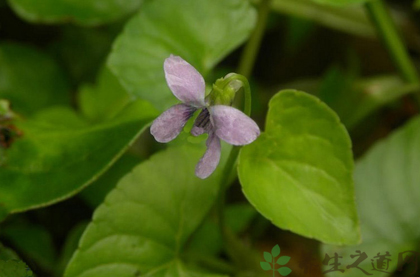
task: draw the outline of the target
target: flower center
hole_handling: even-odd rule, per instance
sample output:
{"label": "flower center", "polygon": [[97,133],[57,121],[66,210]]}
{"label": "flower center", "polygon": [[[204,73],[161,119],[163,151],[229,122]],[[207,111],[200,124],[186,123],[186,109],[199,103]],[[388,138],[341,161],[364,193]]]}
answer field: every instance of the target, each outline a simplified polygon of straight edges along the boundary
{"label": "flower center", "polygon": [[202,110],[196,119],[194,123],[194,126],[204,129],[205,133],[209,131],[211,127],[210,114],[207,108]]}

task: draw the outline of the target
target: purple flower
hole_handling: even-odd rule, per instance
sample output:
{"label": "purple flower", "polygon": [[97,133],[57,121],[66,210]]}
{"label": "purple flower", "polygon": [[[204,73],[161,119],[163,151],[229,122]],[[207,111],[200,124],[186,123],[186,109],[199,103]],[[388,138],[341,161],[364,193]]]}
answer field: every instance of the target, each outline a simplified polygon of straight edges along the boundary
{"label": "purple flower", "polygon": [[249,117],[239,110],[226,105],[210,105],[205,98],[205,81],[199,72],[187,62],[180,57],[172,55],[164,61],[164,70],[167,83],[172,92],[182,103],[171,107],[159,116],[153,123],[151,127],[151,133],[158,142],[165,143],[170,141],[177,137],[187,122],[198,109],[202,110],[196,119],[193,127],[191,131],[192,135],[197,136],[208,132],[208,138],[206,143],[207,149],[204,155],[198,163],[196,167],[195,174],[202,179],[206,178],[214,172],[220,160],[221,150],[220,138],[221,139],[232,145],[245,145],[251,143],[259,136],[260,132],[258,125]]}

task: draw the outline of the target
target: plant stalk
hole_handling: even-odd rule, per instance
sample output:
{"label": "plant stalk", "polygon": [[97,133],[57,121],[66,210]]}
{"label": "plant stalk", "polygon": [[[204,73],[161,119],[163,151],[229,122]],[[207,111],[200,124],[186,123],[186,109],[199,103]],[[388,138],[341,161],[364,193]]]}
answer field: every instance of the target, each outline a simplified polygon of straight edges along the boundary
{"label": "plant stalk", "polygon": [[[374,0],[366,3],[366,8],[369,15],[376,28],[378,33],[389,53],[396,67],[399,71],[402,78],[407,82],[411,84],[420,84],[420,81],[418,73],[411,59],[407,49],[399,33],[386,4],[381,0]],[[418,101],[420,102],[420,92],[417,92],[416,96]]]}
{"label": "plant stalk", "polygon": [[259,7],[257,24],[247,44],[246,45],[241,57],[240,63],[238,68],[238,72],[248,78],[250,77],[261,43],[262,39],[265,29],[268,16],[270,9],[271,0],[262,0]]}
{"label": "plant stalk", "polygon": [[[221,185],[220,186],[217,207],[217,211],[218,223],[225,243],[228,244],[227,250],[228,254],[237,264],[246,261],[249,267],[254,268],[254,258],[250,250],[245,248],[231,231],[226,228],[224,220],[225,194],[229,187],[231,178],[234,172],[235,166],[239,153],[240,147],[236,146],[233,146],[226,163],[220,180]],[[249,116],[251,115],[251,92],[249,83],[247,79],[250,75],[255,62],[258,51],[260,47],[266,24],[268,15],[270,11],[270,4],[271,0],[262,0],[259,8],[257,24],[242,54],[238,70],[239,74],[235,74],[226,79],[226,84],[228,84],[234,80],[238,80],[242,82],[244,94],[243,97],[244,101],[244,113]],[[239,96],[238,98],[243,98]]]}

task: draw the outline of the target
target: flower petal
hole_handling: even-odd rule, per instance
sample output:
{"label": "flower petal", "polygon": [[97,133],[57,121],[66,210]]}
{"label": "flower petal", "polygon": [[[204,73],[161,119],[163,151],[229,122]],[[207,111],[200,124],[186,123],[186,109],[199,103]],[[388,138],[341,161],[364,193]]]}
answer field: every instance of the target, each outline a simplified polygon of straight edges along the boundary
{"label": "flower petal", "polygon": [[180,57],[172,55],[164,61],[164,68],[166,80],[168,85],[172,92],[179,100],[183,102],[197,107],[201,107],[205,106],[205,82],[203,78],[199,72],[191,65]]}
{"label": "flower petal", "polygon": [[230,144],[235,145],[245,145],[250,143],[254,141],[260,134],[260,130],[257,124],[249,117],[239,110],[235,108],[229,106],[219,105],[214,106],[210,107],[210,112],[213,123],[215,130],[217,136]]}
{"label": "flower petal", "polygon": [[207,149],[204,155],[200,160],[196,167],[195,173],[198,178],[204,179],[210,176],[214,171],[219,163],[221,154],[221,148],[220,139],[216,136],[214,132],[211,132],[208,138],[206,143]]}
{"label": "flower petal", "polygon": [[176,138],[183,128],[188,120],[193,114],[196,110],[195,108],[185,104],[180,104],[173,106],[164,112],[157,118],[154,121],[151,127],[151,133],[158,142],[166,143]]}

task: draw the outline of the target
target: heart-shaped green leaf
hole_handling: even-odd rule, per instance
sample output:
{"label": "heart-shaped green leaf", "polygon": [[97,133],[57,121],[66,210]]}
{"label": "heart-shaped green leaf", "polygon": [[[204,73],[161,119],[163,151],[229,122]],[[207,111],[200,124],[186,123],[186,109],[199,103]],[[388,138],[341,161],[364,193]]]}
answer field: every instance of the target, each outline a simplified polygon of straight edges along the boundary
{"label": "heart-shaped green leaf", "polygon": [[148,100],[160,110],[164,110],[178,101],[171,93],[165,81],[163,69],[163,62],[171,54],[180,56],[194,66],[200,73],[205,74],[230,52],[245,40],[249,35],[255,23],[256,15],[248,1],[238,0],[180,0],[176,1],[170,0],[153,0],[144,4],[138,15],[133,18],[127,25],[123,33],[117,40],[108,62],[109,66],[130,94],[136,97]]}
{"label": "heart-shaped green leaf", "polygon": [[[397,268],[400,253],[407,251],[419,251],[420,227],[420,188],[419,184],[420,176],[420,117],[416,117],[387,138],[375,144],[369,152],[356,163],[355,174],[355,184],[356,200],[361,219],[362,245],[347,247],[341,247],[324,246],[323,252],[331,256],[336,252],[344,258],[339,261],[344,265],[351,264],[357,260],[349,255],[359,255],[364,252],[368,257],[358,266],[370,273],[375,273],[372,271],[371,258],[376,262],[377,258],[373,258],[379,253],[382,255],[389,251],[392,261],[388,270],[390,273]],[[343,273],[329,273],[330,276],[361,276],[361,271],[356,268],[350,268]],[[405,258],[413,253],[405,253],[400,257]],[[358,249],[361,253],[355,253]]]}
{"label": "heart-shaped green leaf", "polygon": [[70,102],[70,87],[61,69],[53,59],[44,53],[32,48],[13,43],[2,43],[0,46],[0,97],[10,101],[14,111],[26,115],[31,114],[44,108],[59,105],[68,105]]}
{"label": "heart-shaped green leaf", "polygon": [[143,0],[126,0],[122,2],[118,0],[43,0],[41,4],[39,2],[30,0],[9,0],[10,5],[17,14],[24,19],[36,23],[45,23],[49,24],[56,23],[63,23],[72,22],[83,25],[96,25],[114,21],[125,16],[139,8]]}
{"label": "heart-shaped green leaf", "polygon": [[194,270],[182,262],[180,254],[190,236],[198,227],[213,204],[218,192],[221,167],[213,175],[204,181],[194,175],[195,165],[203,154],[204,148],[196,145],[188,144],[182,146],[172,147],[155,155],[149,160],[139,165],[129,174],[124,177],[117,186],[107,197],[104,203],[95,211],[92,223],[88,227],[80,242],[79,248],[69,264],[65,274],[66,277],[113,276],[126,277],[139,275],[160,276],[208,276],[204,273],[194,273]]}
{"label": "heart-shaped green leaf", "polygon": [[350,139],[345,129],[334,112],[323,103],[313,96],[302,92],[291,90],[286,90],[280,92],[271,99],[266,124],[266,130],[255,142],[242,148],[240,155],[238,171],[243,190],[246,196],[259,212],[278,226],[308,237],[315,238],[324,242],[336,244],[354,244],[359,241],[358,222],[354,199],[352,172],[353,168],[353,163]]}

